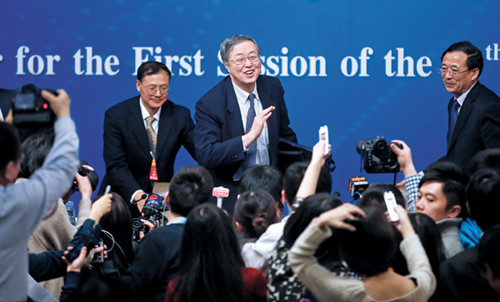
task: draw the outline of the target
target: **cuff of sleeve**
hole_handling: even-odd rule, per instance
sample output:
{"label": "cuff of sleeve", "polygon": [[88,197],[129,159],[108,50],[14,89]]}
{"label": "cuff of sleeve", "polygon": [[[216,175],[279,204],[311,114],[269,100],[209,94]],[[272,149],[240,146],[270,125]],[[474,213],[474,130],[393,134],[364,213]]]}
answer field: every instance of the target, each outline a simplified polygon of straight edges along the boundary
{"label": "cuff of sleeve", "polygon": [[245,148],[243,141],[243,137],[241,137],[242,147],[245,153],[248,151],[248,148]]}
{"label": "cuff of sleeve", "polygon": [[326,239],[332,235],[332,231],[330,227],[318,228],[316,222],[318,218],[314,218],[311,222],[308,227],[308,231],[310,232],[309,240],[311,243],[318,244],[318,245]]}

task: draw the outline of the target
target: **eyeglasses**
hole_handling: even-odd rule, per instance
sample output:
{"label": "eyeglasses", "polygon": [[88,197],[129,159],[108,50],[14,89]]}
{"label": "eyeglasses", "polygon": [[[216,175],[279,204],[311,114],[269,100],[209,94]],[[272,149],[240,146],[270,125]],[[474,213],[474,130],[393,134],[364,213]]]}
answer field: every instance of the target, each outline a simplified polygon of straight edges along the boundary
{"label": "eyeglasses", "polygon": [[145,88],[147,89],[145,90],[149,93],[147,94],[153,95],[157,93],[157,91],[160,91],[161,94],[165,94],[168,93],[169,87],[167,86],[158,86],[160,87],[153,86],[149,86]]}
{"label": "eyeglasses", "polygon": [[456,77],[463,73],[473,70],[474,69],[468,69],[464,71],[460,71],[456,69],[451,69],[447,67],[440,67],[442,68],[438,68],[438,69],[442,75],[446,75],[450,70],[452,77]]}
{"label": "eyeglasses", "polygon": [[243,56],[238,56],[234,59],[230,59],[228,60],[234,62],[237,66],[241,66],[241,65],[245,64],[245,63],[247,59],[252,63],[254,63],[260,60],[260,58],[258,54],[251,54],[247,57]]}

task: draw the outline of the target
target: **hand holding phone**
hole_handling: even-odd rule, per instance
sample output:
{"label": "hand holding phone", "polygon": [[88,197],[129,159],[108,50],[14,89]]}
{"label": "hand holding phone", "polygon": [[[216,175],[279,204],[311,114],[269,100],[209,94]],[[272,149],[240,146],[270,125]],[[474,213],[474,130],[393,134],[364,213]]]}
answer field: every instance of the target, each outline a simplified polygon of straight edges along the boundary
{"label": "hand holding phone", "polygon": [[395,208],[397,204],[396,203],[395,197],[393,193],[394,192],[387,191],[389,192],[384,192],[384,198],[386,206],[388,211],[389,217],[391,220],[392,221],[399,221],[399,217],[397,213],[396,212]]}

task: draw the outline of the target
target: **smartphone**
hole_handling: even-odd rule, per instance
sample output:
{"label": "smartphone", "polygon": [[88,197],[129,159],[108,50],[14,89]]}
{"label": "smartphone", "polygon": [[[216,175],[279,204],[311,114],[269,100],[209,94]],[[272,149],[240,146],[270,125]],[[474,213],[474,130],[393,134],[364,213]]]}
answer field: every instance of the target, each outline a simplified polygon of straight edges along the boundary
{"label": "smartphone", "polygon": [[111,189],[110,185],[107,185],[104,193],[104,196],[110,193],[110,189]]}
{"label": "smartphone", "polygon": [[321,126],[319,130],[319,140],[325,142],[324,148],[324,152],[323,152],[325,156],[329,153],[329,136],[328,129],[327,125],[323,125],[325,126]]}
{"label": "smartphone", "polygon": [[395,208],[397,205],[393,192],[387,191],[389,192],[384,192],[384,198],[386,206],[388,211],[389,217],[391,220],[392,221],[399,221],[399,217],[395,210]]}

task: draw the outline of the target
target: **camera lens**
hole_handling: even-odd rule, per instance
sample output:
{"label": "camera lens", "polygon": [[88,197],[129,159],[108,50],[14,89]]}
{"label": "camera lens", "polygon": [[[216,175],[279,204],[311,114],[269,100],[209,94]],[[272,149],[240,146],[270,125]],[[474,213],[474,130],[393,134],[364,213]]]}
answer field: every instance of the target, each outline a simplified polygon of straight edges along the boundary
{"label": "camera lens", "polygon": [[358,154],[363,155],[364,155],[367,150],[371,149],[371,142],[368,140],[362,140],[358,142],[357,146],[356,150],[357,149]]}

